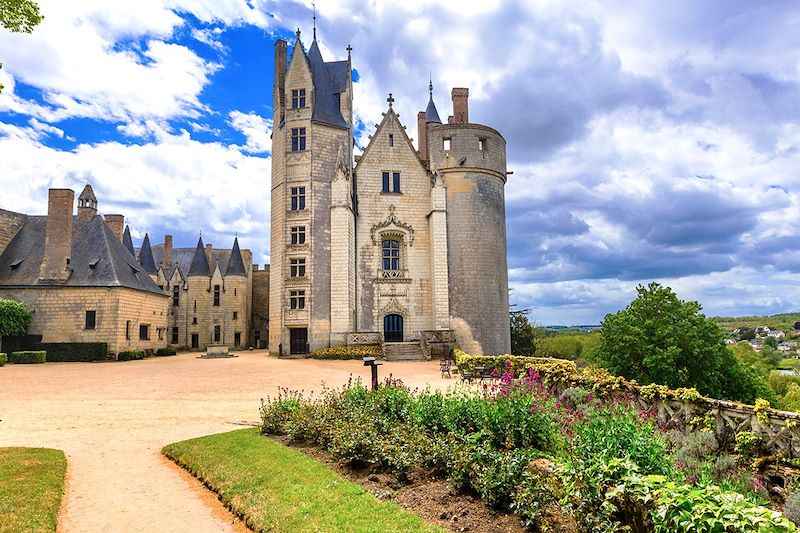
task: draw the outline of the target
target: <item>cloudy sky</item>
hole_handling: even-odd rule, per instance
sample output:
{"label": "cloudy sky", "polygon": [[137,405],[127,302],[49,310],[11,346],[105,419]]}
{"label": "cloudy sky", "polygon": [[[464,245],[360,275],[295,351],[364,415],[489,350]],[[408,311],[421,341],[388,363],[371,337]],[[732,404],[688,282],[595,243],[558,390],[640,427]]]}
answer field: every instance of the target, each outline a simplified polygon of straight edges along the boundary
{"label": "cloudy sky", "polygon": [[[466,2],[318,0],[317,34],[326,60],[345,59],[347,44],[353,47],[358,142],[362,145],[385,109],[388,91],[410,131],[415,129],[413,117],[426,105],[428,74],[432,74],[439,114],[447,115],[451,86],[470,86],[470,119],[496,127],[507,138],[510,178],[506,188],[511,301],[531,311],[531,318],[542,324],[595,323],[629,302],[637,284],[659,279],[684,298],[700,300],[709,315],[764,314],[800,310],[800,24],[800,5],[795,1],[521,1]],[[75,0],[42,0],[43,23],[29,36],[0,31],[0,83],[6,86],[0,97],[0,208],[43,214],[48,188],[94,186],[103,213],[124,212],[137,242],[148,232],[155,243],[171,232],[179,245],[193,246],[201,230],[206,241],[227,248],[236,233],[260,263],[268,263],[272,47],[275,38],[292,38],[297,27],[311,44],[311,2],[285,0]]]}

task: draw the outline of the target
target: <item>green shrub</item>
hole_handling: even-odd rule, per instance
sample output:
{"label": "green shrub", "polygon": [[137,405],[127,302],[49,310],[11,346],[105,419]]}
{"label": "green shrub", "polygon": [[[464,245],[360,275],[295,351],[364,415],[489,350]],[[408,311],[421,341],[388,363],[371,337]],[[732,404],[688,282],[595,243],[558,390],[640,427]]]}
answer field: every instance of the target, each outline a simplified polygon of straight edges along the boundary
{"label": "green shrub", "polygon": [[17,364],[40,364],[46,362],[47,352],[43,351],[18,351],[16,352],[12,352],[9,357],[9,362]]}
{"label": "green shrub", "polygon": [[145,355],[145,351],[136,350],[131,351],[122,351],[118,353],[117,360],[119,361],[123,361],[140,360],[144,359]]}
{"label": "green shrub", "polygon": [[7,355],[4,353],[0,353],[0,367],[4,366],[8,359]]}
{"label": "green shrub", "polygon": [[37,343],[33,344],[33,349],[47,352],[47,360],[50,362],[86,362],[107,359],[108,347],[107,343],[97,342],[99,343]]}
{"label": "green shrub", "polygon": [[321,359],[344,360],[360,359],[364,357],[376,357],[382,355],[382,347],[378,344],[370,344],[368,345],[355,345],[349,346],[343,345],[315,350],[308,354],[309,358]]}
{"label": "green shrub", "polygon": [[160,348],[156,351],[156,355],[160,356],[164,356],[177,355],[177,348],[171,345],[167,346],[162,348]]}

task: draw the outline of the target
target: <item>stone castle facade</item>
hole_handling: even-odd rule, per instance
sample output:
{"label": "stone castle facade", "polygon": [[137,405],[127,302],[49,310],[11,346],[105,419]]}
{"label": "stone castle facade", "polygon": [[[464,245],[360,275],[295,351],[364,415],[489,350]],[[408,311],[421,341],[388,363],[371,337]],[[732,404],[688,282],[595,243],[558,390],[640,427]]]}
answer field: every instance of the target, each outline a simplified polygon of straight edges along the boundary
{"label": "stone castle facade", "polygon": [[453,114],[445,124],[440,119],[431,92],[426,111],[417,114],[418,140],[416,149],[393,108],[391,94],[385,114],[361,156],[354,156],[352,64],[350,54],[345,61],[324,62],[316,38],[306,53],[298,34],[289,59],[287,41],[279,40],[275,43],[274,123],[272,152],[269,347],[273,353],[302,353],[319,348],[357,342],[412,343],[453,340],[471,353],[507,353],[510,349],[504,191],[506,176],[505,139],[491,127],[469,122],[468,89],[456,88],[452,90]]}

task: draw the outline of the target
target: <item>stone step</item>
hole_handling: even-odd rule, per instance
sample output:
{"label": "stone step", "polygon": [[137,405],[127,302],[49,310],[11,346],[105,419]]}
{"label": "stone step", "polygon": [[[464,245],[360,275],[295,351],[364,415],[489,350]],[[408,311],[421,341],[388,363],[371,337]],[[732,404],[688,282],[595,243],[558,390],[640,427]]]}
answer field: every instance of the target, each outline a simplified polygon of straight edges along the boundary
{"label": "stone step", "polygon": [[419,342],[399,342],[395,343],[384,343],[384,356],[387,361],[412,360],[417,360],[421,361],[426,360],[426,358]]}

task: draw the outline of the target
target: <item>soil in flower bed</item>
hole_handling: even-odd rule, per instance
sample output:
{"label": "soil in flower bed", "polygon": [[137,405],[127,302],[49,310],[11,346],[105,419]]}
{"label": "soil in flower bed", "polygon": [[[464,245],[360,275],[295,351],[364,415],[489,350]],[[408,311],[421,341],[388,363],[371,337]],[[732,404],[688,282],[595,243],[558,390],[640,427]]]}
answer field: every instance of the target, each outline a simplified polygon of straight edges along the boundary
{"label": "soil in flower bed", "polygon": [[[461,493],[449,486],[446,480],[433,477],[420,470],[412,475],[410,483],[402,483],[390,474],[375,471],[371,466],[358,467],[342,464],[331,457],[329,453],[319,447],[293,443],[283,437],[269,436],[285,445],[293,447],[325,464],[344,477],[362,486],[381,500],[390,500],[411,511],[427,521],[454,532],[487,533],[523,533],[529,531],[522,524],[518,516],[493,509],[484,503],[478,496]],[[552,531],[571,533],[578,531],[574,520],[555,509],[545,515],[545,524]]]}

